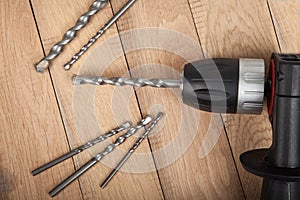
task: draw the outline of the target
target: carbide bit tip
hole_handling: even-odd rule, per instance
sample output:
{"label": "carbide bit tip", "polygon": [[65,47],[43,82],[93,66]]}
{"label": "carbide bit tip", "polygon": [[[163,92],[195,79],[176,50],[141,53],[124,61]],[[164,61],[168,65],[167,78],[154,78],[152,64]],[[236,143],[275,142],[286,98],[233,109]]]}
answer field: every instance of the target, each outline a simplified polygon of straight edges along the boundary
{"label": "carbide bit tip", "polygon": [[126,129],[130,127],[131,125],[131,123],[130,122],[126,122],[120,126],[125,129]]}
{"label": "carbide bit tip", "polygon": [[146,125],[152,121],[152,117],[148,116],[146,116],[142,121],[142,125]]}
{"label": "carbide bit tip", "polygon": [[50,61],[45,60],[41,60],[39,63],[35,64],[35,68],[37,72],[44,73],[47,68],[48,68],[50,63],[48,62]]}

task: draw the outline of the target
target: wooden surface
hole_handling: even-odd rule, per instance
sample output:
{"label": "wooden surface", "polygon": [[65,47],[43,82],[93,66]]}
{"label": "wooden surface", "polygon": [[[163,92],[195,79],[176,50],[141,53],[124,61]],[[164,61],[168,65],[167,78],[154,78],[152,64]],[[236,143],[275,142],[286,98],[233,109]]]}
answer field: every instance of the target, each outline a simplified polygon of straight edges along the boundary
{"label": "wooden surface", "polygon": [[[284,52],[299,53],[300,49],[299,29],[300,19],[300,0],[244,0],[240,1],[228,0],[158,0],[154,3],[146,0],[138,0],[123,17],[107,31],[105,35],[67,72],[61,67],[127,0],[113,1],[98,13],[56,60],[45,74],[36,73],[32,65],[43,57],[64,33],[91,4],[91,0],[74,1],[68,0],[33,0],[29,1],[0,1],[1,29],[0,39],[1,45],[0,57],[1,63],[0,130],[1,136],[0,199],[50,199],[48,192],[56,185],[107,145],[110,140],[93,148],[33,178],[30,171],[125,121],[130,120],[135,123],[143,116],[157,113],[160,109],[166,113],[166,117],[137,151],[106,189],[101,190],[99,185],[136,138],[131,138],[121,147],[74,182],[54,198],[61,199],[254,199],[259,199],[261,179],[246,172],[239,163],[239,154],[250,149],[269,146],[271,142],[271,132],[266,110],[261,116],[247,115],[218,115],[197,111],[182,104],[178,90],[145,88],[135,89],[128,87],[118,89],[108,86],[97,88],[89,86],[73,86],[70,81],[73,74],[116,76],[129,76],[128,68],[132,77],[145,77],[178,78],[185,61],[214,57],[245,57],[264,58],[267,64],[272,52]],[[202,144],[208,138],[213,140],[212,145]],[[210,151],[207,156],[201,156],[202,149]]]}

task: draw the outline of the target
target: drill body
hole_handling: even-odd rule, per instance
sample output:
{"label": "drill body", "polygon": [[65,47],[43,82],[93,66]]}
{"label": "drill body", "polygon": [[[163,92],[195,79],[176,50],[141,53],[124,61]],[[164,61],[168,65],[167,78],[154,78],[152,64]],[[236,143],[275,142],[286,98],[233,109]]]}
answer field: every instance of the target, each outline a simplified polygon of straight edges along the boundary
{"label": "drill body", "polygon": [[271,148],[267,149],[252,150],[241,155],[240,159],[245,169],[254,174],[263,177],[263,186],[261,195],[261,199],[266,200],[296,200],[300,199],[300,56],[295,54],[279,54],[273,53],[270,68],[270,74],[268,78],[268,85],[266,93],[268,93],[268,106],[270,119],[272,126],[273,135]]}

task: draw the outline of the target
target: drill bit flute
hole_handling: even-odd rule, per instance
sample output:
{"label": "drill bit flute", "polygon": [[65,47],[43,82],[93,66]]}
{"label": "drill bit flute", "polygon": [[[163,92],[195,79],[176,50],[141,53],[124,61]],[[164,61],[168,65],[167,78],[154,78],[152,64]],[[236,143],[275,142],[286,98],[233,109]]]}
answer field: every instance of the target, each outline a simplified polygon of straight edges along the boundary
{"label": "drill bit flute", "polygon": [[109,175],[101,185],[101,188],[104,189],[108,184],[111,180],[121,168],[130,157],[135,151],[143,141],[150,133],[155,126],[156,126],[159,121],[163,116],[163,113],[160,112],[154,120],[152,121],[150,126],[145,128],[146,130],[141,136],[135,143],[122,159],[117,165],[115,168]]}
{"label": "drill bit flute", "polygon": [[115,142],[115,143],[108,145],[102,152],[98,154],[88,162],[81,167],[76,171],[57,186],[52,190],[49,193],[52,198],[67,186],[92,167],[110,153],[118,146],[125,142],[125,140],[137,132],[137,130],[141,128],[151,122],[152,118],[148,115],[147,117],[143,119],[135,126],[131,128],[123,135],[118,138]]}
{"label": "drill bit flute", "polygon": [[181,80],[154,79],[134,78],[130,79],[126,78],[115,77],[110,79],[105,77],[97,76],[88,77],[84,76],[74,76],[72,81],[74,85],[81,85],[85,84],[96,85],[109,85],[120,86],[124,86],[128,85],[136,87],[143,87],[148,86],[152,87],[165,88],[180,88],[182,84]]}
{"label": "drill bit flute", "polygon": [[105,32],[106,30],[110,28],[112,24],[118,20],[133,4],[136,0],[129,0],[111,19],[98,31],[96,35],[89,40],[87,44],[82,47],[78,53],[74,55],[70,61],[64,65],[65,70],[69,70],[74,63],[93,45]]}
{"label": "drill bit flute", "polygon": [[90,141],[83,145],[75,149],[64,155],[63,155],[56,159],[40,167],[33,171],[32,170],[32,175],[34,176],[52,167],[77,154],[78,154],[91,147],[98,143],[99,143],[105,140],[110,137],[111,137],[124,130],[130,127],[131,126],[130,122],[125,122],[125,123],[121,125],[121,126],[111,130],[105,134],[100,136],[95,139]]}
{"label": "drill bit flute", "polygon": [[51,61],[59,55],[60,55],[63,50],[64,46],[71,42],[76,36],[77,32],[85,27],[88,23],[90,18],[94,15],[99,11],[107,4],[108,0],[95,0],[87,12],[80,16],[76,23],[76,25],[71,28],[64,34],[63,39],[54,45],[51,49],[48,55],[41,60],[40,62],[35,65],[36,70],[39,72],[44,72],[49,66]]}

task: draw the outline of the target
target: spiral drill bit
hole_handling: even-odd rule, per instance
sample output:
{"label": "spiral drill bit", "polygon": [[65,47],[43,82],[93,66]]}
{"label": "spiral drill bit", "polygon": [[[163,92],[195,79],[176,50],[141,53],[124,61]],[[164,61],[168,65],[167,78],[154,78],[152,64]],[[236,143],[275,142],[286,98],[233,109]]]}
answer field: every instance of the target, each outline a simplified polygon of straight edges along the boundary
{"label": "spiral drill bit", "polygon": [[74,63],[93,45],[105,32],[108,28],[110,28],[112,24],[122,16],[131,6],[136,0],[129,0],[111,19],[98,31],[96,35],[89,40],[87,44],[82,47],[78,53],[74,55],[70,61],[64,65],[65,70],[69,70]]}
{"label": "spiral drill bit", "polygon": [[91,77],[81,76],[74,76],[72,81],[74,85],[90,84],[93,85],[106,85],[106,84],[110,85],[119,86],[123,86],[128,85],[136,87],[142,87],[146,86],[162,88],[180,88],[182,84],[183,83],[179,80],[170,80],[164,79],[166,80],[158,79],[151,79],[135,78],[131,79],[125,78],[115,77],[110,79],[105,77],[95,76]]}
{"label": "spiral drill bit", "polygon": [[95,0],[87,12],[80,16],[76,23],[76,25],[71,28],[64,34],[63,39],[54,45],[51,49],[48,55],[41,60],[40,62],[35,65],[36,70],[39,72],[43,72],[49,67],[50,63],[50,61],[57,57],[63,50],[64,46],[71,42],[76,36],[77,32],[83,28],[87,25],[91,17],[97,13],[99,11],[107,4],[108,0]]}
{"label": "spiral drill bit", "polygon": [[108,145],[102,152],[98,154],[88,162],[85,164],[71,175],[52,190],[49,193],[51,197],[53,197],[84,173],[93,166],[110,153],[118,146],[125,142],[125,140],[137,132],[137,130],[151,122],[152,118],[148,115],[147,117],[143,119],[135,126],[129,129],[128,132],[118,138],[115,142],[115,143]]}
{"label": "spiral drill bit", "polygon": [[101,185],[101,188],[104,189],[108,184],[111,180],[125,163],[135,151],[143,141],[150,133],[155,126],[156,126],[159,121],[163,116],[163,113],[160,112],[154,120],[152,121],[150,126],[145,128],[146,130],[141,136],[134,144],[131,148],[121,160],[117,165],[115,168],[109,175]]}
{"label": "spiral drill bit", "polygon": [[91,147],[98,143],[103,141],[110,137],[111,137],[124,130],[130,127],[131,126],[130,122],[126,122],[121,125],[121,126],[111,130],[105,134],[100,136],[95,139],[90,141],[83,145],[75,149],[64,155],[63,155],[56,159],[40,167],[33,171],[32,170],[32,175],[34,176],[52,167],[77,154],[78,154]]}

